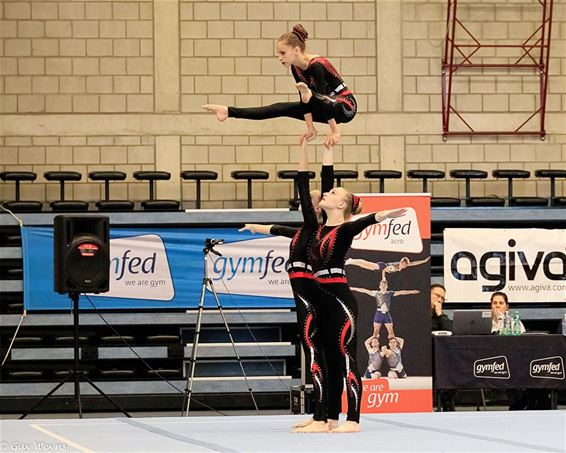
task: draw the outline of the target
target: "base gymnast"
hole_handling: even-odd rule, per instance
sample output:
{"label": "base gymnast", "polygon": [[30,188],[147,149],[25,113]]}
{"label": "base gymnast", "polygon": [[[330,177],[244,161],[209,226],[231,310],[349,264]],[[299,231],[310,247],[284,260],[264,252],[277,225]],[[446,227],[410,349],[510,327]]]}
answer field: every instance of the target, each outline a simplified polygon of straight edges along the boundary
{"label": "base gymnast", "polygon": [[[326,220],[318,205],[321,198],[321,192],[317,190],[309,191],[309,182],[307,141],[305,137],[302,141],[302,152],[298,168],[297,185],[300,198],[304,223],[299,228],[279,225],[246,224],[238,231],[248,231],[253,234],[257,233],[287,237],[291,239],[287,269],[296,305],[297,320],[300,337],[312,378],[315,403],[313,417],[294,425],[294,432],[326,432],[338,426],[338,420],[327,420],[327,372],[323,352],[321,348],[318,321],[318,314],[323,307],[317,305],[316,290],[312,269],[308,261],[308,252],[309,244],[319,224]],[[321,185],[322,193],[330,190],[333,184],[333,148],[324,148],[321,175]]]}
{"label": "base gymnast", "polygon": [[345,381],[348,406],[346,422],[329,432],[355,432],[360,430],[359,422],[362,387],[360,374],[356,363],[357,333],[356,329],[357,303],[348,285],[344,268],[347,253],[355,236],[369,226],[389,218],[396,218],[405,215],[406,210],[402,209],[372,213],[352,221],[348,221],[352,215],[358,213],[361,209],[360,199],[342,187],[337,187],[324,194],[319,205],[326,213],[327,219],[325,224],[319,226],[309,248],[309,260],[312,266],[319,293],[319,298],[323,301],[324,309],[319,312],[319,324],[328,373],[328,420],[337,420],[341,409],[341,397]]}

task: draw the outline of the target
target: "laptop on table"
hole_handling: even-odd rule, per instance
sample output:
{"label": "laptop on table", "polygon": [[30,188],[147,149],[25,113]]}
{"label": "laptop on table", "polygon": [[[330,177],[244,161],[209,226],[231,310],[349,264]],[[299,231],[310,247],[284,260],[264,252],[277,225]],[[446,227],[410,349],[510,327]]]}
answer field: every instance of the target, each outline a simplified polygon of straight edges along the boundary
{"label": "laptop on table", "polygon": [[491,310],[455,310],[453,313],[453,328],[452,330],[454,335],[487,335],[491,334],[492,324],[492,314]]}

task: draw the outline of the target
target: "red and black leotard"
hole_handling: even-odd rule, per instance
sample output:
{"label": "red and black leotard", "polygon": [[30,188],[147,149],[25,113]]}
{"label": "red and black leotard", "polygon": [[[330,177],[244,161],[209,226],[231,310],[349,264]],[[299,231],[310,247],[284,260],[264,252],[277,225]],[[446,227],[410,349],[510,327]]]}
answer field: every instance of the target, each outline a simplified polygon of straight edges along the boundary
{"label": "red and black leotard", "polygon": [[357,104],[352,92],[348,88],[336,69],[327,58],[318,56],[310,60],[308,67],[304,70],[296,66],[292,66],[291,69],[296,82],[304,82],[310,89],[313,95],[308,104],[310,112],[312,111],[314,121],[321,122],[328,122],[329,119],[335,119],[337,123],[346,123],[352,120],[356,113],[357,109]]}
{"label": "red and black leotard", "polygon": [[309,250],[309,258],[312,265],[319,294],[319,323],[321,327],[322,347],[325,355],[328,372],[328,418],[337,420],[341,409],[341,398],[344,380],[346,384],[348,404],[347,420],[359,422],[362,389],[361,378],[356,362],[357,334],[356,329],[357,303],[348,286],[344,269],[345,257],[354,237],[370,225],[376,223],[375,214],[370,214],[354,221],[341,224],[337,226],[319,226],[317,232]]}
{"label": "red and black leotard", "polygon": [[350,248],[354,237],[370,225],[377,223],[374,212],[358,219],[354,221],[346,222],[336,226],[319,225],[317,231],[316,236],[309,251],[309,258],[313,267],[318,274],[317,279],[320,283],[346,283],[346,279],[340,280],[335,278],[338,274],[345,275],[344,270],[344,266],[346,254]]}
{"label": "red and black leotard", "polygon": [[232,106],[228,107],[228,117],[256,120],[270,119],[280,117],[288,117],[303,120],[306,113],[312,113],[314,123],[327,123],[332,118],[338,123],[347,123],[353,119],[357,110],[357,104],[352,92],[348,88],[332,64],[324,57],[316,57],[310,60],[308,67],[304,70],[295,66],[291,66],[292,73],[296,82],[304,82],[311,90],[313,95],[308,103],[298,102],[283,102],[261,107],[238,108]]}
{"label": "red and black leotard", "polygon": [[[318,324],[318,311],[314,278],[311,266],[308,261],[310,242],[315,236],[318,226],[317,218],[312,203],[309,188],[309,172],[298,172],[297,183],[302,209],[304,223],[300,228],[277,225],[271,227],[270,233],[291,238],[287,268],[294,297],[296,304],[297,320],[301,342],[305,351],[307,361],[311,373],[315,400],[315,407],[313,418],[318,421],[323,421],[327,419],[327,372],[320,345],[320,336]],[[330,191],[333,181],[333,166],[323,166],[321,173],[323,191]]]}

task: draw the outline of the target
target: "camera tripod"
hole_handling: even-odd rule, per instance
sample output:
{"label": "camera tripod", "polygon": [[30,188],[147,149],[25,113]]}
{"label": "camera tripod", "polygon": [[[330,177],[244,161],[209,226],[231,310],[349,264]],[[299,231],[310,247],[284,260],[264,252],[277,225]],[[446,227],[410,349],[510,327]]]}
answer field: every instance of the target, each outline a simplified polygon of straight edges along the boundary
{"label": "camera tripod", "polygon": [[217,309],[221,317],[235,354],[252,400],[255,409],[259,414],[259,410],[249,382],[240,356],[236,348],[235,342],[225,316],[223,309],[216,292],[212,280],[208,275],[208,254],[212,253],[218,256],[222,256],[218,251],[214,250],[214,246],[220,244],[224,243],[224,240],[207,238],[204,243],[203,254],[204,271],[200,298],[198,307],[193,345],[190,361],[190,371],[187,376],[187,381],[185,390],[184,407],[184,415],[188,416],[190,408],[198,348],[199,344],[206,289],[211,292],[215,300]]}
{"label": "camera tripod", "polygon": [[92,381],[83,371],[79,371],[79,357],[80,353],[79,340],[79,292],[69,292],[68,295],[73,303],[73,309],[74,343],[73,347],[74,351],[74,356],[73,369],[69,370],[68,375],[48,393],[38,402],[18,418],[23,419],[32,412],[67,382],[73,380],[74,384],[74,400],[77,404],[79,418],[83,418],[80,384],[81,380],[85,381],[89,384],[111,404],[115,407],[127,417],[131,417],[125,410],[107,395],[96,385]]}

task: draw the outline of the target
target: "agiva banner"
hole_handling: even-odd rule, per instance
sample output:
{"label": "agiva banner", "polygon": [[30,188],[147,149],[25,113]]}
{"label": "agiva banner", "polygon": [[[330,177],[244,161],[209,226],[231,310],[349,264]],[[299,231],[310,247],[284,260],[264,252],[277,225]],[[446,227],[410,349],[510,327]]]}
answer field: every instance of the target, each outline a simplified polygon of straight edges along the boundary
{"label": "agiva banner", "polygon": [[491,293],[501,291],[507,293],[511,303],[524,302],[565,303],[566,299],[566,229],[445,229],[444,234],[444,284],[452,302],[489,302]]}

